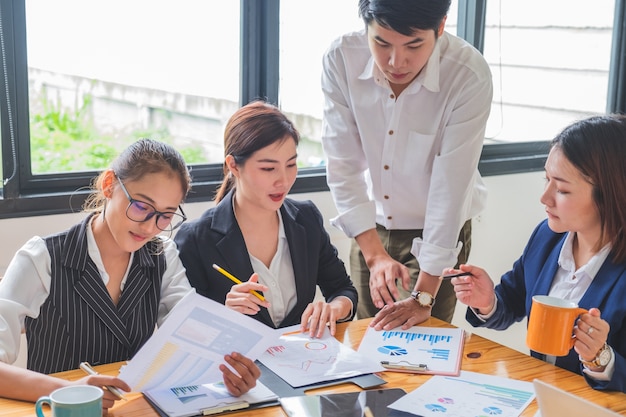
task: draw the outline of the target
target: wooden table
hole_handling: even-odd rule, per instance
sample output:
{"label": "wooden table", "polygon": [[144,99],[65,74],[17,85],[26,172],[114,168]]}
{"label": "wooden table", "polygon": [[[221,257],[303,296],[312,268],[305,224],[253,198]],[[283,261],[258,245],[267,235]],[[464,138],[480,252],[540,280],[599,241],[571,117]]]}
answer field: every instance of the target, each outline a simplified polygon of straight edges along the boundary
{"label": "wooden table", "polygon": [[[477,372],[531,382],[535,377],[626,416],[626,394],[615,392],[605,392],[594,390],[588,386],[583,377],[544,362],[474,334],[467,333],[462,364],[462,370]],[[113,417],[130,417],[159,416],[140,394],[132,393],[127,395],[129,401],[118,401],[108,414]],[[382,372],[381,376],[387,383],[382,388],[400,387],[409,392],[428,380],[431,376],[392,372]],[[338,325],[337,338],[345,344],[356,350],[371,318]],[[0,416],[34,416],[34,405],[28,402],[0,399]],[[268,408],[237,412],[228,415],[235,417],[251,416],[260,417],[285,417],[286,415],[278,405]],[[311,390],[306,393],[313,394],[359,391],[358,387],[352,384],[342,384],[336,386]],[[117,375],[121,362],[96,367],[101,374]],[[84,373],[78,369],[56,374],[57,376],[71,380],[83,377]],[[425,326],[452,327],[451,324],[432,318],[422,324]],[[521,415],[527,417],[532,417],[537,409],[536,400]]]}

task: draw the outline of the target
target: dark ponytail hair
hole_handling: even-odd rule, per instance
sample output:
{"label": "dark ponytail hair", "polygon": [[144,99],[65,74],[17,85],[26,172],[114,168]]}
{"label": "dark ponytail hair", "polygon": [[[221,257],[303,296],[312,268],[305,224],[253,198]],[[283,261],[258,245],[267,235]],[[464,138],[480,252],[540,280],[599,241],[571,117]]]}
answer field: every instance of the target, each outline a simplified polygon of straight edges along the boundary
{"label": "dark ponytail hair", "polygon": [[[191,189],[191,176],[182,155],[170,145],[152,139],[142,138],[131,144],[111,163],[110,167],[121,180],[130,181],[139,180],[148,174],[165,172],[177,176],[180,182],[184,197]],[[106,171],[104,171],[93,181],[92,192],[85,202],[83,209],[88,212],[102,212],[106,199],[103,192],[103,181]]]}

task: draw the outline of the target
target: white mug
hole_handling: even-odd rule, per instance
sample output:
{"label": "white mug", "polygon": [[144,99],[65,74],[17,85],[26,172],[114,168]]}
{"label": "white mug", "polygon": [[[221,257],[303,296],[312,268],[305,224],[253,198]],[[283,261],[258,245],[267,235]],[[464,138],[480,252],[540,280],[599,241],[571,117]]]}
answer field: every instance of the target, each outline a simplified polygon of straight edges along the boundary
{"label": "white mug", "polygon": [[43,404],[50,404],[53,417],[102,417],[102,404],[103,390],[99,387],[88,385],[74,385],[57,389],[48,396],[43,396],[38,399],[35,405],[35,410],[38,417],[45,417],[42,408]]}

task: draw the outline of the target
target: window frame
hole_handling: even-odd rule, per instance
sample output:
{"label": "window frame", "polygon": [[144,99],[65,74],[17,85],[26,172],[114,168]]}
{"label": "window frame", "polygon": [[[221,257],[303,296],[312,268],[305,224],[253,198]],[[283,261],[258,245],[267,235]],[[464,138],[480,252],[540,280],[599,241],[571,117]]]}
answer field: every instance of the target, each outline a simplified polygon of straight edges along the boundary
{"label": "window frame", "polygon": [[[1,64],[0,98],[6,105],[0,106],[0,125],[4,185],[0,193],[0,219],[66,213],[80,211],[84,198],[89,194],[86,188],[98,172],[77,172],[57,174],[33,175],[30,169],[30,139],[26,42],[25,0],[0,0]],[[241,0],[240,104],[244,104],[261,96],[274,104],[278,102],[279,76],[279,18],[280,0]],[[538,138],[535,142],[496,144],[484,144],[478,168],[483,176],[542,171],[549,148],[548,138]],[[626,0],[616,0],[616,7],[606,112],[626,112],[626,32],[624,23],[626,19]],[[459,0],[458,35],[468,40],[481,51],[484,43],[484,29],[486,0]],[[186,202],[210,201],[221,181],[222,167],[218,163],[192,166],[193,187]],[[291,193],[328,191],[324,167],[301,169]]]}

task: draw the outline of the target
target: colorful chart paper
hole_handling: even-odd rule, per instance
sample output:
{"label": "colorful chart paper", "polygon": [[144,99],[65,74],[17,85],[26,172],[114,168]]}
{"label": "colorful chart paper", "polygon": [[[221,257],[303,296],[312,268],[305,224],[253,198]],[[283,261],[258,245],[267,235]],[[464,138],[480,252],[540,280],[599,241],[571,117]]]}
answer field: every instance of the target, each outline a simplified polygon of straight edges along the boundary
{"label": "colorful chart paper", "polygon": [[369,327],[359,347],[358,352],[369,358],[388,363],[394,370],[408,372],[417,372],[415,368],[420,368],[419,372],[424,373],[446,375],[458,375],[460,371],[461,358],[464,342],[464,331],[459,328],[444,328],[415,326],[403,331],[400,327],[387,331],[383,330],[379,331]]}
{"label": "colorful chart paper", "polygon": [[390,405],[390,408],[400,411],[408,412],[425,417],[459,417],[463,416],[482,417],[518,417],[535,397],[533,383],[466,371],[461,371],[459,377],[441,376],[434,376],[422,385]]}

